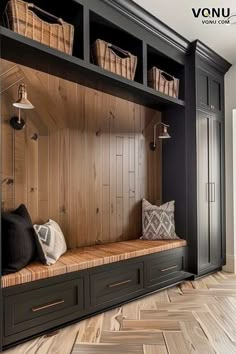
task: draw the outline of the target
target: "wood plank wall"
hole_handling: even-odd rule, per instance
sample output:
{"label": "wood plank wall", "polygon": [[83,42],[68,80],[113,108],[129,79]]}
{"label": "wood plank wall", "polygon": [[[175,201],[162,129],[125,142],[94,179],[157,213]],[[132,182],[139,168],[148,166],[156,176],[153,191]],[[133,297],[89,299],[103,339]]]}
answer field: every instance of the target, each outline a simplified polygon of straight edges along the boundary
{"label": "wood plank wall", "polygon": [[[72,248],[81,246],[138,238],[141,234],[141,201],[143,196],[155,204],[161,202],[161,147],[160,142],[155,153],[150,151],[149,144],[153,139],[153,125],[161,119],[161,113],[130,102],[21,66],[2,61],[0,74],[1,78],[2,154],[2,209],[11,210],[24,202],[29,209],[33,222],[45,222],[50,217],[59,223],[66,237],[68,246]],[[22,112],[27,123],[25,129],[21,131],[13,130],[9,124],[9,118],[18,112],[11,106],[17,95],[17,89],[20,82],[27,83],[29,100],[36,106],[35,110]],[[31,139],[36,133],[38,140]],[[9,184],[9,179],[14,181]]]}

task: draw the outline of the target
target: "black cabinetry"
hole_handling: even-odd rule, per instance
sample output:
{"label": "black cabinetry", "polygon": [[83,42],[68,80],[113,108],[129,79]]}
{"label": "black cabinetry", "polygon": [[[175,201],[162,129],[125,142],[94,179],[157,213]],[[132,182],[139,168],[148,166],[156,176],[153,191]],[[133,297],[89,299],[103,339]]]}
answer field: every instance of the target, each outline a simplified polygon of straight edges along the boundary
{"label": "black cabinetry", "polygon": [[21,285],[11,287],[3,289],[4,324],[3,329],[3,343],[4,349],[29,338],[61,327],[65,325],[88,317],[95,314],[112,308],[126,302],[183,280],[188,278],[192,275],[185,271],[186,263],[186,255],[187,247],[181,247],[175,249],[122,261],[62,275]]}
{"label": "black cabinetry", "polygon": [[223,164],[222,158],[223,130],[223,122],[216,115],[205,112],[198,111],[197,116],[197,181],[198,203],[198,250],[199,272],[205,272],[214,268],[220,267],[223,263],[223,238],[224,234],[223,227],[223,197],[224,199],[223,188],[222,170]]}
{"label": "black cabinetry", "polygon": [[223,86],[223,78],[215,77],[208,72],[204,70],[199,68],[197,78],[197,91],[198,107],[209,110],[213,112],[223,112],[223,97],[224,93]]}
{"label": "black cabinetry", "polygon": [[189,270],[196,275],[202,275],[221,268],[225,263],[225,214],[224,141],[224,76],[231,65],[200,42],[197,41],[191,45],[191,52],[187,66],[187,79],[186,83],[187,87],[186,128],[186,144],[187,172],[186,176],[187,198],[187,227],[188,241],[190,250],[189,265]]}

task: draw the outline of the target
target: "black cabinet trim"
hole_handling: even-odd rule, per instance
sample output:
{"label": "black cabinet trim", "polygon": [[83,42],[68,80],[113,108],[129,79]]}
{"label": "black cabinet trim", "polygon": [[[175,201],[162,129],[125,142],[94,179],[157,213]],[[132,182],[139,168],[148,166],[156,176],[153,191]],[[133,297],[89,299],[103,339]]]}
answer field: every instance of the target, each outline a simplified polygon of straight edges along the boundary
{"label": "black cabinet trim", "polygon": [[197,40],[192,43],[192,47],[193,47],[195,52],[206,62],[210,65],[210,66],[215,68],[221,72],[221,74],[225,74],[230,68],[233,65],[230,63],[202,42],[199,40]]}

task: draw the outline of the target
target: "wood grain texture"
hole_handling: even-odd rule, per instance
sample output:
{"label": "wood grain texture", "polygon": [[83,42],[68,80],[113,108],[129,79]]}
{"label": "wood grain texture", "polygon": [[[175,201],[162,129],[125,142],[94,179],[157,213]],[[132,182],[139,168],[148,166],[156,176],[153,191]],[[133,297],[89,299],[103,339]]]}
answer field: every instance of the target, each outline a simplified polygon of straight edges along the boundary
{"label": "wood grain texture", "polygon": [[225,333],[214,319],[211,314],[207,313],[199,313],[195,313],[196,318],[200,324],[207,336],[212,346],[216,352],[217,353],[225,353],[229,354],[232,353],[232,354],[236,352],[236,347],[235,343],[231,341],[227,334]]}
{"label": "wood grain texture", "polygon": [[118,343],[139,344],[165,345],[163,334],[161,333],[156,332],[138,331],[103,331],[101,334],[100,341],[104,343]]}
{"label": "wood grain texture", "polygon": [[25,268],[17,273],[6,275],[2,277],[2,286],[3,288],[29,282],[75,271],[86,269],[97,266],[107,264],[145,255],[156,253],[175,248],[186,246],[186,240],[153,241],[131,240],[129,241],[117,242],[108,244],[92,246],[76,249],[69,251],[61,257],[59,261],[53,265],[49,266],[46,266],[41,263],[35,262],[29,265]]}
{"label": "wood grain texture", "polygon": [[[234,326],[233,321],[236,304],[235,298],[226,296],[216,297],[210,294],[207,298],[212,299],[212,303],[199,303],[199,295],[186,295],[181,291],[182,286],[177,286],[152,294],[140,299],[89,319],[82,321],[77,324],[70,326],[48,336],[44,336],[23,344],[6,352],[8,354],[50,354],[54,353],[91,354],[101,353],[110,354],[191,354],[225,354],[236,353],[236,342],[230,336],[234,335]],[[211,284],[214,277],[214,283],[222,286],[226,284],[233,287],[236,283],[236,276],[221,272],[216,277],[212,275],[192,282],[185,283],[185,288],[190,288],[196,284],[196,292],[202,284]],[[158,317],[162,311],[166,321],[177,323],[179,327],[178,331],[169,329],[160,328],[163,319],[163,315],[158,326],[158,320],[150,317]],[[181,296],[185,302],[172,301]],[[126,327],[126,323],[130,323],[137,328]],[[213,317],[213,312],[217,315],[217,319]],[[233,325],[231,334],[228,330]],[[205,296],[200,296],[203,301]],[[170,316],[173,321],[169,321]]]}
{"label": "wood grain texture", "polygon": [[161,331],[180,331],[180,325],[178,320],[171,320],[173,321],[165,320],[137,320],[128,320],[124,319],[122,323],[122,330],[145,330],[145,329]]}
{"label": "wood grain texture", "polygon": [[164,336],[166,341],[167,348],[169,353],[176,354],[188,354],[192,352],[188,349],[188,347],[186,341],[182,333],[174,332],[176,333],[172,332],[173,333],[164,332]]}
{"label": "wood grain texture", "polygon": [[[1,96],[2,106],[2,177],[13,179],[13,184],[3,184],[2,202],[3,210],[10,210],[24,202],[29,209],[33,223],[44,223],[50,218],[59,223],[65,236],[69,248],[73,248],[133,239],[141,236],[141,201],[144,196],[153,203],[160,203],[162,198],[161,193],[161,144],[159,140],[156,152],[150,151],[149,144],[153,139],[153,125],[161,119],[161,113],[104,93],[80,86],[76,84],[38,71],[1,60],[4,72],[1,78],[4,90]],[[35,109],[21,112],[26,122],[26,128],[21,131],[14,131],[9,125],[9,120],[13,114],[18,114],[11,104],[16,100],[19,79],[27,85],[29,99],[35,105]],[[38,136],[37,140],[31,139],[34,134]]]}
{"label": "wood grain texture", "polygon": [[193,321],[180,321],[181,330],[188,345],[190,349],[190,352],[202,354],[214,354],[215,352],[205,335],[199,323],[195,320]]}

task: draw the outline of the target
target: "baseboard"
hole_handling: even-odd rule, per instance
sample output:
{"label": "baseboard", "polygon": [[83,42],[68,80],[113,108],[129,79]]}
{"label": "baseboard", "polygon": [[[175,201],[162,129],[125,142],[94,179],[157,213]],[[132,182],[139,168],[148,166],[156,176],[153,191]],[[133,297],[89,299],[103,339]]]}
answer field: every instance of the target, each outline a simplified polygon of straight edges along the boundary
{"label": "baseboard", "polygon": [[226,264],[223,268],[224,271],[227,272],[232,273],[236,273],[236,255],[226,255]]}

